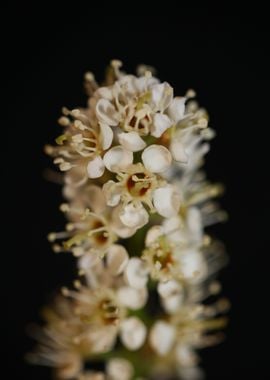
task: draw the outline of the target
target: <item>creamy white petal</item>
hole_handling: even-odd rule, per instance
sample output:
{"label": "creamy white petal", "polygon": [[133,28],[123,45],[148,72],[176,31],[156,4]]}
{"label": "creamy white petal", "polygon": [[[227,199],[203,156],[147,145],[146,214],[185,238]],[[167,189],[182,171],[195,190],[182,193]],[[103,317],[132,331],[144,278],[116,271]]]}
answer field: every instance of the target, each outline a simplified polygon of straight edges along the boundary
{"label": "creamy white petal", "polygon": [[141,320],[136,317],[129,317],[122,322],[120,328],[120,337],[122,341],[126,348],[130,350],[136,350],[140,348],[143,344],[145,340],[147,331],[145,326],[142,322]]}
{"label": "creamy white petal", "polygon": [[104,162],[100,156],[96,156],[93,160],[89,161],[87,165],[87,171],[89,178],[98,178],[102,176],[105,170]]}
{"label": "creamy white petal", "polygon": [[90,270],[97,262],[97,261],[101,259],[98,256],[98,255],[91,253],[87,253],[80,257],[78,261],[78,265],[79,269],[81,269],[86,272]]}
{"label": "creamy white petal", "polygon": [[165,217],[171,217],[177,214],[179,210],[180,206],[180,195],[175,191],[174,187],[170,185],[166,185],[166,186],[156,189],[153,193],[153,203],[156,209],[159,214]]}
{"label": "creamy white petal", "polygon": [[107,169],[112,172],[117,172],[120,170],[124,169],[131,164],[132,164],[133,160],[133,154],[132,152],[125,149],[121,146],[120,145],[112,148],[108,151],[105,154],[103,158],[104,163]]}
{"label": "creamy white petal", "polygon": [[173,98],[173,88],[166,82],[163,83],[154,85],[151,87],[152,101],[151,103],[155,110],[158,110],[163,111],[168,107],[171,102]]}
{"label": "creamy white petal", "polygon": [[150,332],[149,341],[152,348],[161,356],[168,354],[171,349],[174,342],[176,336],[175,327],[172,325],[164,321],[159,321],[155,323]]}
{"label": "creamy white petal", "polygon": [[163,307],[165,311],[169,314],[173,314],[178,313],[184,301],[184,297],[183,292],[182,294],[178,294],[172,295],[166,298],[162,298],[161,301]]}
{"label": "creamy white petal", "polygon": [[99,120],[104,123],[111,126],[117,126],[119,122],[119,116],[115,108],[111,102],[109,100],[105,99],[99,99],[96,105],[96,113]]}
{"label": "creamy white petal", "polygon": [[148,294],[146,288],[136,289],[129,286],[121,286],[117,291],[117,297],[120,303],[124,306],[132,310],[136,310],[142,308],[145,304],[146,303]]}
{"label": "creamy white petal", "polygon": [[129,257],[126,249],[121,245],[117,244],[112,244],[109,248],[106,255],[106,259],[107,265],[109,272],[113,274],[113,275],[117,275],[121,274],[124,270],[128,263]]}
{"label": "creamy white petal", "polygon": [[100,127],[101,133],[100,132],[101,142],[103,150],[107,150],[111,145],[113,140],[113,132],[111,128],[107,125],[103,123],[100,123]]}
{"label": "creamy white petal", "polygon": [[188,155],[185,149],[185,147],[183,143],[177,139],[173,139],[170,145],[170,149],[172,156],[175,161],[183,163],[187,163],[188,161]]}
{"label": "creamy white petal", "polygon": [[115,342],[115,341],[117,334],[117,327],[111,325],[105,326],[104,325],[96,329],[92,329],[89,333],[88,337],[90,341],[89,344],[91,344],[91,348],[93,353],[101,353],[110,351]]}
{"label": "creamy white petal", "polygon": [[145,209],[141,204],[137,205],[132,204],[134,203],[129,203],[129,204],[125,206],[120,214],[120,219],[124,225],[125,225],[131,228],[135,228],[137,229],[143,227],[144,225],[148,223],[149,217],[148,213]]}
{"label": "creamy white petal", "polygon": [[175,97],[170,104],[167,110],[166,111],[169,117],[176,123],[183,119],[185,110],[185,104],[186,98],[184,97]]}
{"label": "creamy white petal", "polygon": [[95,96],[109,100],[113,100],[113,95],[111,89],[107,87],[100,87],[96,90],[95,95]]}
{"label": "creamy white petal", "polygon": [[201,252],[194,250],[187,250],[185,253],[180,256],[179,261],[180,259],[181,270],[184,277],[188,280],[193,283],[197,283],[203,280],[207,275],[207,266],[205,261],[202,256]]}
{"label": "creamy white petal", "polygon": [[103,192],[101,188],[95,185],[91,185],[86,188],[87,205],[88,204],[90,209],[97,213],[103,212],[106,207],[106,201]]}
{"label": "creamy white petal", "polygon": [[119,134],[118,136],[120,144],[126,149],[131,151],[134,152],[140,151],[146,147],[146,143],[144,141],[139,135],[137,132],[133,131],[127,133],[123,133],[125,132]]}
{"label": "creamy white petal", "polygon": [[159,282],[157,289],[158,292],[161,297],[166,298],[176,294],[179,294],[183,293],[183,289],[182,285],[178,282],[174,280],[170,280],[166,282]]}
{"label": "creamy white petal", "polygon": [[142,159],[143,163],[147,170],[148,170],[154,173],[160,173],[164,171],[170,167],[172,160],[171,154],[167,148],[161,145],[158,145],[154,144],[149,146],[143,151],[142,155]]}
{"label": "creamy white petal", "polygon": [[158,138],[159,137],[170,127],[172,126],[172,122],[168,116],[164,114],[159,113],[155,113],[153,117],[153,123],[151,127],[151,135]]}
{"label": "creamy white petal", "polygon": [[121,196],[121,190],[117,184],[117,183],[111,180],[110,180],[104,184],[102,190],[105,197],[106,203],[109,206],[113,207],[119,204]]}
{"label": "creamy white petal", "polygon": [[141,289],[145,287],[148,280],[148,271],[144,263],[141,259],[137,257],[132,257],[129,261],[127,266],[125,270],[125,278],[127,282],[130,286],[135,288],[137,289]]}
{"label": "creamy white petal", "polygon": [[164,282],[160,282],[158,285],[157,290],[161,298],[161,302],[164,308],[169,314],[173,314],[178,311],[179,311],[179,309],[183,303],[184,299],[184,293],[182,285],[178,282],[174,280],[169,280],[171,281]]}
{"label": "creamy white petal", "polygon": [[130,237],[134,235],[136,231],[136,228],[131,228],[123,224],[120,218],[120,214],[122,210],[122,206],[120,204],[119,206],[114,208],[112,211],[112,222],[111,227],[114,232],[120,237],[122,238],[126,238]]}
{"label": "creamy white petal", "polygon": [[149,246],[155,242],[159,237],[163,235],[163,231],[161,226],[152,226],[147,232],[145,242],[146,246]]}
{"label": "creamy white petal", "polygon": [[111,358],[107,363],[106,367],[106,371],[108,375],[110,380],[131,380],[132,377],[134,373],[134,371],[133,367],[129,361],[125,359],[121,358]]}

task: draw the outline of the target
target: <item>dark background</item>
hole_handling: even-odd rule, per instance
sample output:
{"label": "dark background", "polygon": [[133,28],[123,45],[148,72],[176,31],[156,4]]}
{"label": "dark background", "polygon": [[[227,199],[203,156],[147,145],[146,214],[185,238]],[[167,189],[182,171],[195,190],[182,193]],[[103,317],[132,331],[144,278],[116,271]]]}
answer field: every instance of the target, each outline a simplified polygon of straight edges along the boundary
{"label": "dark background", "polygon": [[73,259],[68,255],[54,255],[45,237],[49,231],[61,229],[64,221],[57,209],[61,201],[60,188],[44,180],[43,173],[50,162],[43,154],[43,145],[56,137],[60,130],[56,122],[62,106],[73,107],[86,104],[82,84],[84,71],[91,70],[102,80],[104,69],[112,58],[122,59],[127,71],[131,73],[139,62],[156,66],[160,80],[166,80],[174,86],[176,94],[184,94],[189,87],[197,91],[199,101],[210,113],[211,126],[218,132],[206,165],[209,178],[226,184],[227,192],[221,203],[231,216],[228,223],[214,228],[213,232],[225,241],[230,258],[230,264],[221,276],[224,286],[224,294],[231,298],[232,306],[226,341],[222,345],[204,350],[202,356],[208,379],[269,379],[269,294],[269,205],[268,196],[269,166],[269,88],[267,84],[269,35],[263,9],[257,4],[248,13],[219,5],[216,9],[200,7],[171,8],[170,4],[163,4],[158,15],[152,11],[146,13],[144,4],[128,3],[120,9],[108,9],[108,5],[100,3],[86,7],[76,2],[56,10],[56,5],[49,8],[28,3],[23,5],[10,3],[7,15],[2,14],[2,24],[7,21],[1,33],[2,62],[5,66],[1,74],[7,106],[2,109],[2,132],[8,132],[7,140],[1,133],[3,158],[2,169],[8,177],[1,187],[9,194],[2,199],[2,210],[8,212],[2,221],[7,230],[2,237],[2,255],[7,261],[2,267],[3,288],[2,297],[3,314],[9,321],[2,324],[8,342],[1,345],[7,357],[8,371],[7,379],[49,379],[49,370],[24,364],[23,354],[33,346],[25,331],[27,323],[38,320],[38,311],[49,299],[54,289],[64,284],[70,284],[74,274]]}

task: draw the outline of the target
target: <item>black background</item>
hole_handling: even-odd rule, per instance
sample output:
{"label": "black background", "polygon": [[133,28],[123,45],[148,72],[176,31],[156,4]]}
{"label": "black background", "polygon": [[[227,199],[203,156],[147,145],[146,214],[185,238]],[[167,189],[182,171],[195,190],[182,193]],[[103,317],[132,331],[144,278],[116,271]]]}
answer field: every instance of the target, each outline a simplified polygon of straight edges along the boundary
{"label": "black background", "polygon": [[54,140],[60,130],[56,122],[62,106],[73,107],[86,104],[82,84],[84,71],[91,70],[102,80],[104,69],[112,58],[122,59],[127,71],[131,73],[139,62],[156,66],[160,80],[166,80],[174,86],[176,94],[184,94],[189,87],[197,91],[199,102],[209,110],[212,127],[218,132],[206,165],[209,178],[226,183],[227,192],[221,203],[231,216],[228,223],[214,228],[213,232],[225,241],[230,258],[229,267],[221,273],[225,293],[232,301],[227,339],[222,345],[204,350],[202,356],[208,379],[270,379],[268,367],[269,359],[269,306],[269,238],[268,223],[269,139],[267,135],[270,120],[267,75],[269,65],[267,61],[269,38],[263,11],[258,4],[247,13],[219,6],[215,8],[195,7],[171,8],[170,4],[161,4],[158,16],[153,10],[146,12],[144,3],[127,3],[120,8],[109,9],[105,3],[85,7],[77,2],[63,6],[59,12],[54,5],[47,9],[40,4],[28,4],[10,4],[8,16],[2,15],[2,22],[7,21],[2,31],[2,62],[6,65],[0,76],[8,82],[3,92],[7,105],[2,110],[2,132],[8,132],[7,140],[2,133],[3,171],[8,176],[2,187],[9,195],[2,199],[2,209],[8,213],[2,221],[7,230],[2,237],[4,263],[2,267],[2,277],[5,283],[2,292],[3,315],[8,319],[3,325],[8,342],[2,344],[9,370],[6,379],[49,379],[49,370],[24,365],[23,354],[32,347],[32,342],[26,335],[25,328],[29,322],[38,320],[38,311],[55,289],[63,284],[70,284],[74,273],[73,260],[69,255],[53,255],[45,237],[50,230],[60,230],[63,225],[63,218],[57,210],[61,201],[60,188],[44,180],[43,173],[50,162],[43,154],[43,144]]}

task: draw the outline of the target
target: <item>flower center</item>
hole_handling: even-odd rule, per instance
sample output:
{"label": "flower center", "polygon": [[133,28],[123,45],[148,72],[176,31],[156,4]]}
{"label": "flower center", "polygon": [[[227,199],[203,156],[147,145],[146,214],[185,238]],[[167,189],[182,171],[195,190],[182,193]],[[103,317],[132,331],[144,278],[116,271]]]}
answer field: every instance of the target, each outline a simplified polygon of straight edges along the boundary
{"label": "flower center", "polygon": [[148,191],[151,187],[151,180],[149,176],[144,173],[135,173],[128,177],[126,184],[128,190],[130,194],[134,197],[143,197]]}
{"label": "flower center", "polygon": [[119,318],[119,311],[118,307],[114,304],[112,300],[108,298],[106,298],[102,300],[99,306],[100,312],[101,312],[101,316],[105,324],[109,325],[110,324],[115,324],[118,322]]}
{"label": "flower center", "polygon": [[153,257],[153,260],[155,264],[158,262],[160,263],[161,267],[160,269],[164,270],[168,270],[170,266],[174,263],[174,260],[171,252],[169,251],[165,252],[162,252],[162,254],[158,253],[160,252],[156,253]]}
{"label": "flower center", "polygon": [[106,232],[106,228],[103,223],[99,220],[95,220],[93,224],[92,229],[93,234],[92,237],[95,241],[97,245],[105,245],[108,241],[108,233]]}

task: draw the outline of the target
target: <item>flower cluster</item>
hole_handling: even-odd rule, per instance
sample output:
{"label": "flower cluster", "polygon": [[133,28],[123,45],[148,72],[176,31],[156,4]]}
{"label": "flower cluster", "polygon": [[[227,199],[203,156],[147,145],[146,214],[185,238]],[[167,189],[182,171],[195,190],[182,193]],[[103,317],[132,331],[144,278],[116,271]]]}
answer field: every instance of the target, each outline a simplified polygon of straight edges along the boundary
{"label": "flower cluster", "polygon": [[[65,108],[59,122],[64,131],[56,140],[56,146],[46,146],[46,150],[63,173],[63,194],[66,200],[60,207],[68,220],[64,231],[50,233],[48,237],[55,252],[70,252],[77,258],[78,276],[74,283],[74,289],[63,288],[53,307],[44,311],[45,327],[37,332],[39,343],[37,351],[30,356],[32,361],[54,367],[56,379],[99,380],[119,380],[146,379],[156,375],[177,376],[181,379],[196,379],[201,376],[196,349],[218,342],[223,335],[215,331],[225,325],[226,320],[222,315],[228,307],[226,299],[218,299],[210,306],[207,299],[220,293],[220,285],[214,277],[226,260],[222,245],[206,233],[205,228],[227,218],[213,199],[222,192],[222,185],[209,183],[200,168],[209,149],[209,141],[215,133],[208,127],[208,113],[196,104],[194,91],[190,90],[182,97],[175,97],[173,89],[167,82],[160,82],[147,67],[139,67],[140,76],[128,75],[121,71],[121,62],[112,60],[103,86],[98,86],[92,73],[86,73],[85,84],[89,99],[87,108],[69,110]],[[106,364],[101,370],[97,365],[101,360]]]}

